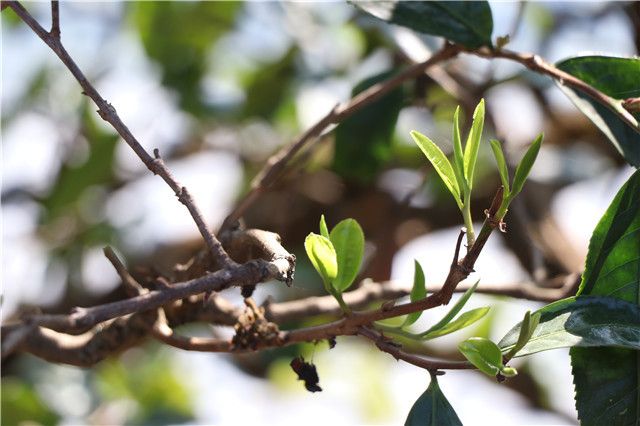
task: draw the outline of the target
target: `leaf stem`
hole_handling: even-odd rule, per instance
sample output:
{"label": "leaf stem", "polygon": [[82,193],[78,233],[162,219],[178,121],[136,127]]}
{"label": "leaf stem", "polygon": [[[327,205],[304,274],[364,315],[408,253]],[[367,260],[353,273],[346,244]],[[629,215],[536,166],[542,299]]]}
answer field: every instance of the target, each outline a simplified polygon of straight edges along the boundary
{"label": "leaf stem", "polygon": [[465,199],[463,205],[462,213],[465,226],[467,230],[466,237],[467,235],[467,247],[470,248],[474,244],[475,240],[475,235],[471,213],[470,206],[471,202],[470,197],[470,191],[465,193]]}

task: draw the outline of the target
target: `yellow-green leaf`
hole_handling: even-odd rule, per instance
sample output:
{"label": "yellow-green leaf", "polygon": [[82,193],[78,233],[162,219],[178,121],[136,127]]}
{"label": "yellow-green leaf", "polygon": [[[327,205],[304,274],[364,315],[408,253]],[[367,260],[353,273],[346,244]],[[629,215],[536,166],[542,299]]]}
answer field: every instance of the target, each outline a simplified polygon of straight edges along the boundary
{"label": "yellow-green leaf", "polygon": [[454,171],[448,159],[436,144],[424,135],[416,131],[412,131],[411,136],[427,158],[431,163],[453,196],[459,208],[462,209],[462,205],[459,188]]}

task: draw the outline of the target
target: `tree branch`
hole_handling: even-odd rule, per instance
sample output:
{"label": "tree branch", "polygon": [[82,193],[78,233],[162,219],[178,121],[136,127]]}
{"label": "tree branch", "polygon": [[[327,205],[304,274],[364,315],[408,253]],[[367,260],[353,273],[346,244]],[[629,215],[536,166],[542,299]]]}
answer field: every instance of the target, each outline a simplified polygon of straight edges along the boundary
{"label": "tree branch", "polygon": [[160,157],[158,150],[154,150],[153,158],[142,146],[119,117],[114,107],[104,99],[87,79],[68,53],[62,44],[59,37],[53,31],[59,23],[57,1],[55,7],[52,3],[53,22],[52,33],[47,32],[29,13],[18,1],[7,1],[6,5],[12,9],[57,55],[76,79],[82,88],[85,95],[92,99],[98,108],[98,113],[102,119],[110,123],[117,132],[138,156],[151,172],[161,177],[174,192],[180,202],[187,208],[219,267],[232,266],[233,262],[223,249],[221,244],[215,236],[209,231],[201,213],[187,189],[177,182]]}
{"label": "tree branch", "polygon": [[401,360],[416,366],[430,371],[443,370],[475,369],[476,367],[465,361],[453,361],[431,358],[403,351],[400,345],[385,337],[382,333],[367,327],[360,327],[358,333],[375,343],[377,348],[391,355],[397,360]]}
{"label": "tree branch", "polygon": [[262,193],[268,189],[279,176],[289,162],[302,147],[314,141],[331,126],[340,122],[362,108],[377,100],[407,80],[418,76],[430,67],[438,63],[454,57],[460,52],[460,47],[447,43],[444,47],[433,55],[429,60],[412,66],[386,81],[374,85],[354,97],[346,103],[336,106],[314,125],[297,138],[293,143],[284,147],[278,152],[269,158],[262,170],[258,173],[252,182],[250,190],[224,221],[221,230],[231,227],[259,197]]}
{"label": "tree branch", "polygon": [[640,125],[630,112],[623,107],[623,101],[614,99],[574,76],[559,69],[545,61],[539,56],[535,54],[515,52],[507,49],[492,49],[484,47],[476,50],[464,50],[465,52],[481,57],[489,59],[501,58],[511,60],[517,62],[538,73],[549,76],[563,85],[571,87],[579,90],[607,108],[616,115],[626,124],[635,129],[640,130]]}

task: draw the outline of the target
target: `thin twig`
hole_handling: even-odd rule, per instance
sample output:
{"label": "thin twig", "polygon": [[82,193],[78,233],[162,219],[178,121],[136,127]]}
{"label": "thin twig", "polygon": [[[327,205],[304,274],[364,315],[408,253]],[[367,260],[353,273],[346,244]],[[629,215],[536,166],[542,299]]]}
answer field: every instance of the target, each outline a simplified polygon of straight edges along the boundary
{"label": "thin twig", "polygon": [[258,198],[260,194],[267,190],[279,176],[289,162],[302,147],[315,140],[330,126],[338,123],[351,115],[355,112],[377,100],[407,80],[418,76],[430,67],[436,64],[456,56],[461,48],[451,44],[447,43],[443,48],[435,53],[429,60],[412,66],[386,81],[374,85],[360,93],[344,104],[338,105],[333,108],[320,120],[296,139],[293,143],[284,147],[270,158],[252,182],[251,189],[244,197],[223,223],[222,230],[232,226]]}
{"label": "thin twig", "polygon": [[511,60],[517,62],[538,73],[549,76],[563,85],[577,89],[607,108],[633,129],[640,130],[640,126],[637,120],[626,110],[622,106],[622,100],[617,100],[607,95],[590,85],[568,73],[557,68],[542,59],[539,55],[533,54],[516,52],[506,49],[492,49],[484,47],[476,50],[464,50],[470,54],[489,59],[501,58]]}
{"label": "thin twig", "polygon": [[173,284],[171,287],[152,291],[124,300],[86,308],[76,308],[71,315],[38,315],[27,319],[35,324],[63,332],[82,332],[102,322],[125,315],[157,308],[170,302],[205,292],[217,292],[233,286],[240,287],[252,285],[271,279],[275,279],[285,274],[274,264],[260,260],[254,260],[241,265],[237,265],[226,268],[193,280]]}
{"label": "thin twig", "polygon": [[[155,158],[148,153],[133,135],[117,114],[115,108],[102,97],[88,80],[70,56],[62,44],[59,38],[48,32],[39,24],[18,1],[7,1],[6,3],[57,55],[76,79],[82,88],[85,95],[92,99],[98,108],[98,113],[102,119],[110,123],[117,132],[134,151],[151,172],[161,177],[172,189],[180,202],[186,206],[219,267],[230,266],[234,263],[226,253],[217,238],[209,231],[201,213],[187,189],[176,181],[160,157],[159,152],[154,150]],[[52,5],[52,12],[58,8]]]}
{"label": "thin twig", "polygon": [[430,358],[423,356],[406,352],[402,350],[401,346],[390,340],[377,331],[367,327],[360,327],[357,334],[361,335],[374,342],[380,350],[390,354],[397,360],[401,360],[416,366],[431,371],[442,370],[476,369],[473,365],[465,361],[453,361],[440,359]]}
{"label": "thin twig", "polygon": [[103,250],[105,255],[112,265],[120,277],[122,281],[126,291],[130,296],[135,296],[146,293],[148,291],[140,285],[131,275],[124,265],[120,260],[115,253],[112,248],[107,246]]}
{"label": "thin twig", "polygon": [[55,38],[60,39],[60,31],[59,8],[59,0],[51,0],[51,5],[52,25],[51,27],[50,34]]}

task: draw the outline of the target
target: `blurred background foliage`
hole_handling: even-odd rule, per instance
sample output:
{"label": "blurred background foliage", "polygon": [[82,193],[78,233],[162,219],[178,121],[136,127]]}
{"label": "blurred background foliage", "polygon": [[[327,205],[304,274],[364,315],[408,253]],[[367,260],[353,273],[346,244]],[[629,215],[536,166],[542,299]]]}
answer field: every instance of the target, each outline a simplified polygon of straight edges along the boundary
{"label": "blurred background foliage", "polygon": [[[62,3],[61,12],[63,42],[102,95],[113,104],[132,131],[149,151],[157,147],[179,179],[189,187],[215,229],[270,155],[312,124],[337,103],[425,57],[442,41],[383,24],[343,3],[129,2],[125,3]],[[450,123],[457,104],[468,118],[480,97],[486,98],[489,110],[485,139],[499,137],[514,161],[538,132],[546,132],[545,144],[527,190],[512,210],[509,231],[501,242],[513,255],[499,251],[482,253],[506,264],[500,278],[483,272],[483,281],[538,279],[581,270],[591,229],[618,185],[611,182],[629,170],[605,137],[549,81],[512,64],[464,57],[406,84],[349,118],[296,159],[284,177],[245,215],[246,225],[278,232],[298,260],[295,287],[283,290],[276,283],[261,287],[255,295],[259,302],[269,295],[281,300],[321,294],[322,286],[303,254],[302,243],[323,212],[331,225],[345,217],[358,218],[369,242],[364,276],[377,280],[410,279],[412,258],[440,252],[447,259],[460,218],[446,191],[409,138],[409,130],[417,129],[450,151]],[[113,245],[138,274],[153,270],[165,272],[188,258],[201,244],[194,226],[162,182],[151,177],[110,127],[101,121],[70,75],[9,9],[2,13],[3,263],[3,322],[36,307],[49,312],[67,312],[73,306],[103,303],[125,297],[117,278],[101,254],[102,246]],[[240,357],[181,353],[151,342],[88,370],[48,364],[28,356],[13,356],[2,367],[2,424],[100,424],[233,423],[253,419],[276,423],[293,423],[303,415],[354,423],[399,423],[428,378],[389,372],[396,364],[367,345],[345,344],[327,354],[326,345],[307,345]],[[595,49],[610,55],[637,55],[640,44],[640,8],[638,2],[556,3],[492,3],[496,36],[511,33],[511,48],[538,53],[552,62]],[[542,419],[572,422],[572,394],[552,399],[555,383],[535,375],[535,360],[507,385],[520,396],[520,414],[505,421]],[[473,218],[480,220],[499,181],[486,144],[480,154]],[[306,395],[286,365],[299,352],[318,359],[323,396]],[[495,334],[509,309],[503,300],[473,333],[488,336]],[[454,343],[413,349],[455,358]],[[30,2],[26,6],[46,27],[49,5]],[[446,393],[464,421],[465,409],[455,401],[466,393],[463,387]],[[430,257],[424,262],[429,282],[438,282],[437,261]],[[432,242],[401,257],[399,253],[423,237]],[[407,385],[399,379],[411,380],[411,396],[395,395]],[[481,386],[496,386],[476,376]],[[210,332],[196,326],[191,332]]]}

